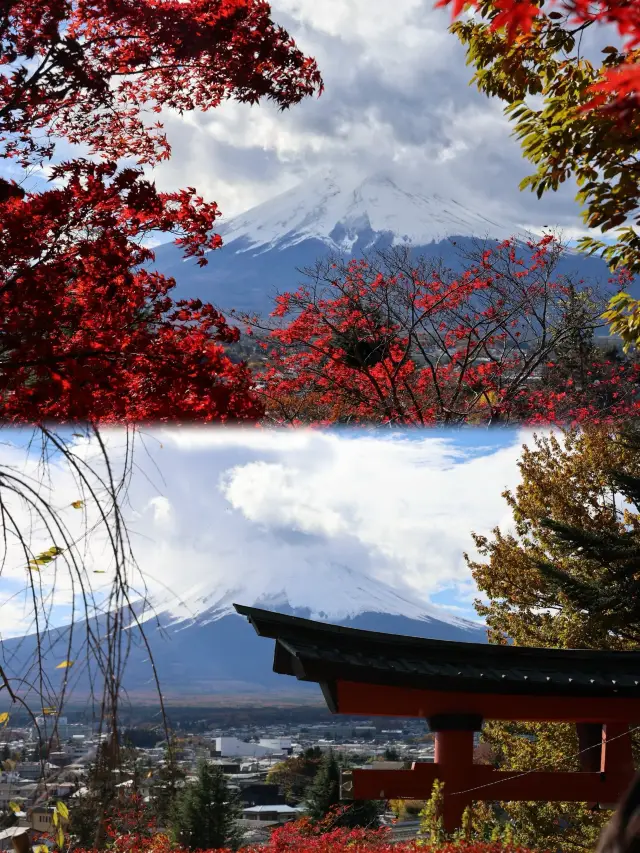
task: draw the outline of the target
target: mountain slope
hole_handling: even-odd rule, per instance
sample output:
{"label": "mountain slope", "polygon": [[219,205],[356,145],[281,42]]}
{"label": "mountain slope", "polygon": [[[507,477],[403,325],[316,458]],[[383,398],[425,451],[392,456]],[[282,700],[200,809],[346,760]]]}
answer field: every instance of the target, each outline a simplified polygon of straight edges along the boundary
{"label": "mountain slope", "polygon": [[[272,673],[272,645],[257,636],[247,621],[232,610],[233,601],[276,611],[363,629],[413,636],[485,643],[485,632],[481,625],[466,621],[346,567],[328,566],[320,577],[315,573],[313,586],[302,576],[281,577],[252,589],[241,583],[231,583],[225,588],[209,588],[205,582],[181,596],[168,596],[155,602],[154,611],[140,612],[165,699],[186,704],[226,701],[269,702],[320,699],[317,685],[310,685]],[[155,687],[148,654],[136,627],[130,627],[132,647],[124,681],[129,697],[135,701],[153,700]],[[13,672],[24,671],[35,650],[35,637],[5,640],[0,651]],[[55,685],[64,676],[54,667],[67,656],[68,628],[50,632],[45,642],[47,672]],[[87,678],[78,671],[75,696],[87,691]],[[78,645],[84,633],[82,626],[76,626],[74,633]],[[83,657],[77,644],[74,656]]]}
{"label": "mountain slope", "polygon": [[[495,221],[469,209],[455,200],[431,193],[426,188],[381,173],[362,180],[334,172],[317,177],[227,221],[221,219],[218,229],[225,243],[222,248],[208,254],[209,266],[201,269],[192,259],[184,260],[179,249],[171,243],[156,247],[156,260],[150,266],[177,280],[176,297],[209,300],[224,310],[264,314],[271,312],[276,293],[294,289],[305,279],[298,270],[313,267],[318,260],[334,254],[350,258],[395,245],[408,245],[414,255],[441,259],[455,271],[464,266],[460,256],[473,247],[474,240],[487,240],[489,247],[505,237],[523,235],[517,223]],[[584,280],[606,282],[609,276],[606,265],[598,258],[570,255],[559,264],[559,274],[576,274]]]}
{"label": "mountain slope", "polygon": [[464,207],[456,201],[415,188],[410,191],[385,174],[375,174],[362,181],[332,172],[290,190],[236,217],[220,229],[226,245],[234,252],[264,252],[276,249],[281,251],[309,239],[319,240],[330,249],[349,254],[364,233],[371,235],[392,234],[394,244],[402,243],[423,245],[455,235],[489,236],[495,238],[508,237],[512,228],[505,223],[497,223]]}

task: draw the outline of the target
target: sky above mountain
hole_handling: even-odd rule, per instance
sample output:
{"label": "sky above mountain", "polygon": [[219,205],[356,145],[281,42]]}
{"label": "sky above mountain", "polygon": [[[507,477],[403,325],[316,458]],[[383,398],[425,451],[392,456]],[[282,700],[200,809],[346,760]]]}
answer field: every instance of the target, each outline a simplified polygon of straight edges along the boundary
{"label": "sky above mountain", "polygon": [[[517,185],[532,169],[523,160],[499,101],[487,99],[468,84],[473,71],[465,65],[465,54],[456,37],[447,31],[450,20],[448,10],[435,10],[433,0],[397,0],[392,4],[378,0],[276,0],[271,4],[274,20],[288,29],[304,52],[316,57],[327,87],[323,95],[283,112],[268,104],[251,105],[228,102],[208,114],[164,112],[162,116],[174,156],[154,170],[154,179],[163,191],[194,185],[208,200],[217,200],[226,220],[299,184],[336,168],[362,178],[395,167],[409,180],[427,184],[432,192],[454,199],[495,221],[505,221],[521,227],[562,226],[567,232],[582,231],[572,183],[538,201],[532,192],[520,193]],[[605,41],[596,47],[591,30],[582,34],[581,51],[586,57],[608,42],[606,30],[597,33]],[[55,159],[70,157],[72,148],[61,143]]]}
{"label": "sky above mountain", "polygon": [[[392,606],[399,612],[405,599],[408,611],[423,608],[437,616],[437,607],[460,617],[476,619],[471,602],[476,593],[462,554],[473,549],[470,532],[488,533],[496,524],[508,529],[511,520],[501,492],[517,485],[520,448],[531,437],[529,432],[475,429],[452,432],[306,431],[155,429],[138,436],[126,510],[133,548],[141,574],[134,582],[139,591],[144,584],[159,609],[171,608],[185,619],[189,608],[204,608],[222,599],[285,596],[293,606],[337,614],[361,609],[387,585],[398,595]],[[33,630],[31,599],[25,587],[24,556],[12,546],[0,579],[0,621],[3,638]],[[50,487],[44,482],[41,493],[52,496],[71,532],[81,536],[83,514],[71,506],[79,491],[68,471],[54,461]],[[27,433],[6,430],[0,446],[0,462],[39,478],[37,453],[26,454]],[[103,535],[97,530],[85,540],[87,574],[99,598],[112,569]],[[53,570],[45,566],[38,578],[54,624],[67,621],[72,592],[63,572],[58,571],[56,592],[52,594]],[[116,469],[126,444],[123,432],[111,431],[106,435]],[[53,543],[37,524],[32,527],[32,550],[45,549]],[[94,443],[76,438],[77,452],[90,463],[97,457]],[[340,600],[341,583],[351,589],[352,603]],[[17,508],[26,529],[30,520]]]}

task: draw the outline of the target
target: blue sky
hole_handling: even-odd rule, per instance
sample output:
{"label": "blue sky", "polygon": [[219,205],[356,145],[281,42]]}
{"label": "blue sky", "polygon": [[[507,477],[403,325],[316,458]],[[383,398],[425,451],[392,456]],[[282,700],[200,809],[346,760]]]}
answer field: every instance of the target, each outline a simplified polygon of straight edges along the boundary
{"label": "blue sky", "polygon": [[[218,430],[201,428],[146,431],[139,437],[126,511],[139,572],[134,583],[140,588],[145,583],[154,602],[172,605],[195,589],[215,596],[229,589],[240,589],[245,601],[256,595],[286,592],[301,606],[320,606],[324,580],[336,566],[345,567],[366,585],[369,580],[388,585],[417,602],[444,607],[464,617],[476,618],[472,605],[476,591],[461,554],[473,548],[470,532],[487,533],[495,526],[508,527],[511,519],[501,492],[518,484],[517,460],[529,432],[498,429],[403,431]],[[14,551],[0,578],[0,609],[4,636],[28,630],[33,608],[25,591],[24,558]],[[70,506],[78,497],[78,486],[63,465],[52,466],[50,495],[70,527],[79,537],[84,515]],[[113,571],[100,529],[83,542],[87,576],[98,593]],[[53,606],[54,621],[64,617],[72,594],[61,570],[54,593],[52,572],[41,571],[42,595]],[[39,476],[24,452],[27,435],[5,432],[0,461]],[[116,430],[106,434],[116,469],[123,445],[123,435]],[[52,544],[42,530],[33,529],[33,551],[42,550]],[[95,458],[95,446],[76,438],[78,453],[89,461]],[[30,520],[20,515],[26,530]]]}

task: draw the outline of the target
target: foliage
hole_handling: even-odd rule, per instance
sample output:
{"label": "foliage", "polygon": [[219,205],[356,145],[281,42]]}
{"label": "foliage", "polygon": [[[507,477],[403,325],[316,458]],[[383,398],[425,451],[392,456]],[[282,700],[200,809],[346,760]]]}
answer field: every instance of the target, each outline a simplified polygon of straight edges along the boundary
{"label": "foliage", "polygon": [[222,767],[201,762],[198,767],[196,781],[185,785],[178,794],[170,817],[171,835],[178,844],[190,850],[199,850],[211,848],[236,847],[238,842],[238,833],[237,820],[240,815],[240,805],[229,791]]}
{"label": "foliage", "polygon": [[[604,592],[611,583],[611,573],[607,562],[568,548],[547,520],[615,541],[625,528],[625,517],[620,508],[624,497],[611,474],[612,470],[633,477],[640,475],[640,457],[637,444],[627,442],[619,431],[602,425],[534,438],[532,447],[524,447],[519,465],[522,481],[514,492],[504,494],[513,515],[514,531],[507,533],[496,528],[490,536],[473,536],[481,559],[467,559],[479,589],[490,603],[475,603],[480,614],[486,618],[490,642],[505,643],[508,636],[518,645],[567,648],[637,649],[637,640],[626,635],[623,617],[595,608],[586,611],[541,568],[552,565],[582,583],[593,583]],[[491,745],[497,768],[512,770],[580,770],[576,726],[559,724],[490,723],[485,724],[482,737]],[[538,803],[501,803],[513,826],[517,842],[527,845],[546,844],[552,847],[562,845],[562,850],[579,850],[594,843],[610,814],[586,809],[586,804]],[[630,508],[626,517],[630,534],[636,535],[638,514]],[[634,737],[636,754],[640,745]]]}
{"label": "foliage", "polygon": [[[640,558],[640,476],[624,471],[612,470],[607,472],[612,493],[608,502],[613,521],[617,523],[617,529],[600,531],[556,520],[552,517],[541,521],[553,539],[556,551],[566,557],[578,559],[588,567],[588,577],[576,577],[573,572],[543,559],[538,562],[539,569],[549,587],[549,598],[566,600],[574,610],[594,622],[601,623],[604,632],[637,644],[640,639],[640,582],[636,576]],[[614,444],[622,446],[633,461],[634,469],[640,462],[640,433],[636,422],[623,424]]]}
{"label": "foliage", "polygon": [[341,808],[340,787],[341,767],[334,753],[330,750],[323,756],[315,779],[309,790],[307,799],[309,815],[313,821],[321,821],[328,815],[333,815],[332,822],[337,826],[375,828],[379,827],[380,805],[374,801],[355,801]]}
{"label": "foliage", "polygon": [[[430,850],[439,853],[530,853],[522,848],[510,843],[494,842],[487,843],[461,840],[449,841],[433,846],[421,846],[417,841],[393,843],[388,829],[373,830],[336,826],[333,822],[335,815],[330,815],[318,824],[306,818],[275,828],[266,843],[254,847],[250,845],[242,849],[249,853],[325,853],[426,853]],[[115,839],[113,848],[116,853],[186,853],[184,848],[173,846],[167,836],[160,834],[148,839],[131,837],[121,842]],[[94,853],[88,850],[81,853]],[[214,853],[210,850],[205,853]]]}
{"label": "foliage", "polygon": [[310,786],[318,773],[322,757],[322,753],[320,749],[316,751],[312,748],[301,755],[285,759],[271,767],[265,780],[271,784],[277,784],[286,801],[291,804],[296,804],[305,797]]}
{"label": "foliage", "polygon": [[[587,235],[579,241],[582,249],[590,253],[599,252],[615,270],[640,272],[640,215],[640,173],[637,162],[640,139],[637,108],[640,94],[640,18],[636,4],[620,0],[540,2],[533,0],[473,0],[479,15],[455,22],[452,29],[466,47],[468,63],[475,67],[473,81],[481,92],[505,101],[505,113],[511,121],[524,154],[537,170],[523,181],[520,188],[530,187],[539,197],[574,177],[579,187],[577,198],[582,207],[585,225],[606,233],[618,228],[612,245]],[[629,345],[640,339],[640,305],[624,293],[612,301],[607,317],[614,333],[620,333]],[[599,63],[590,61],[582,48],[583,33],[596,24],[614,24],[620,37],[618,44],[604,46]],[[454,18],[459,15],[464,5],[456,0],[453,4]],[[439,0],[438,5],[447,6],[452,0]]]}
{"label": "foliage", "polygon": [[165,749],[164,760],[158,769],[153,773],[153,778],[149,787],[150,807],[156,821],[160,827],[164,828],[169,825],[172,808],[180,785],[184,784],[185,772],[176,764],[176,743],[172,741]]}
{"label": "foliage", "polygon": [[256,319],[245,318],[263,341],[269,362],[258,378],[264,387],[268,416],[275,423],[382,423],[400,425],[527,422],[534,423],[578,422],[626,416],[637,409],[636,388],[639,366],[628,360],[616,363],[596,353],[592,340],[607,299],[596,290],[559,273],[557,267],[564,255],[563,245],[550,235],[524,246],[509,239],[494,249],[479,244],[466,258],[466,269],[458,275],[439,264],[412,260],[408,250],[396,249],[362,261],[320,263],[308,274],[312,283],[278,297],[272,325],[266,327]]}
{"label": "foliage", "polygon": [[284,109],[323,87],[315,63],[298,50],[286,32],[271,21],[268,4],[253,0],[149,0],[141,5],[130,0],[9,0],[1,26],[0,64],[6,68],[0,86],[0,157],[16,159],[22,168],[39,167],[54,155],[57,139],[85,147],[93,158],[60,163],[45,172],[56,186],[44,192],[27,192],[16,183],[0,180],[0,305],[0,384],[5,420],[36,422],[44,420],[143,421],[162,419],[210,420],[255,419],[261,415],[245,365],[231,363],[221,346],[237,340],[237,334],[211,305],[192,300],[173,302],[169,294],[175,282],[147,269],[154,254],[141,244],[151,235],[172,234],[187,256],[206,264],[205,252],[222,244],[212,229],[219,212],[215,203],[206,203],[193,188],[161,194],[140,169],[170,157],[170,148],[160,123],[146,120],[148,112],[210,110],[229,97],[250,104],[267,97]]}

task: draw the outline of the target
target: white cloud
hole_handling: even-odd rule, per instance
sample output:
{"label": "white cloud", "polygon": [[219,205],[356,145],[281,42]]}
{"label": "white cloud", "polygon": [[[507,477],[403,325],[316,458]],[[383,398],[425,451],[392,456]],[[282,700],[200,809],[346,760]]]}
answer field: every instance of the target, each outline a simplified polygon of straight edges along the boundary
{"label": "white cloud", "polygon": [[[472,548],[471,531],[486,532],[509,519],[501,493],[518,482],[517,461],[526,433],[503,434],[500,442],[481,448],[486,433],[414,433],[410,438],[385,431],[375,432],[155,429],[137,439],[127,508],[132,544],[141,576],[130,569],[135,588],[141,592],[145,583],[153,599],[175,606],[182,599],[241,589],[244,596],[273,594],[285,588],[298,607],[315,600],[331,604],[333,566],[342,566],[427,602],[434,596],[470,615],[474,589],[461,553]],[[25,595],[25,562],[16,551],[0,576],[0,619],[4,636],[22,633],[27,626],[28,599]],[[104,535],[96,531],[86,541],[86,581],[100,596],[113,571]],[[76,483],[62,465],[52,471],[52,493],[67,523],[82,531],[81,514],[69,506],[78,496]],[[59,570],[55,595],[51,570],[42,569],[43,596],[56,605],[55,618],[61,619],[72,594],[69,582]],[[114,430],[105,436],[115,461],[121,459],[125,441]],[[24,449],[2,446],[0,463],[24,459]],[[96,460],[96,444],[78,440],[77,447],[87,460]],[[40,530],[34,538],[42,549],[52,543]],[[96,568],[107,571],[95,577]]]}
{"label": "white cloud", "polygon": [[304,52],[315,57],[325,80],[325,93],[282,112],[268,103],[252,106],[229,101],[210,113],[162,116],[175,156],[155,170],[156,181],[164,190],[196,184],[206,197],[217,201],[226,219],[267,200],[315,174],[335,167],[350,168],[367,175],[394,164],[409,175],[416,173],[436,192],[456,199],[477,210],[502,214],[501,218],[540,225],[551,218],[554,224],[578,227],[579,219],[571,185],[539,202],[532,193],[519,193],[518,184],[532,169],[523,160],[499,101],[486,98],[468,85],[473,70],[465,65],[465,50],[448,30],[449,11],[433,9],[432,0],[399,0],[391,5],[380,0],[277,0],[272,6],[274,20],[286,27]]}

